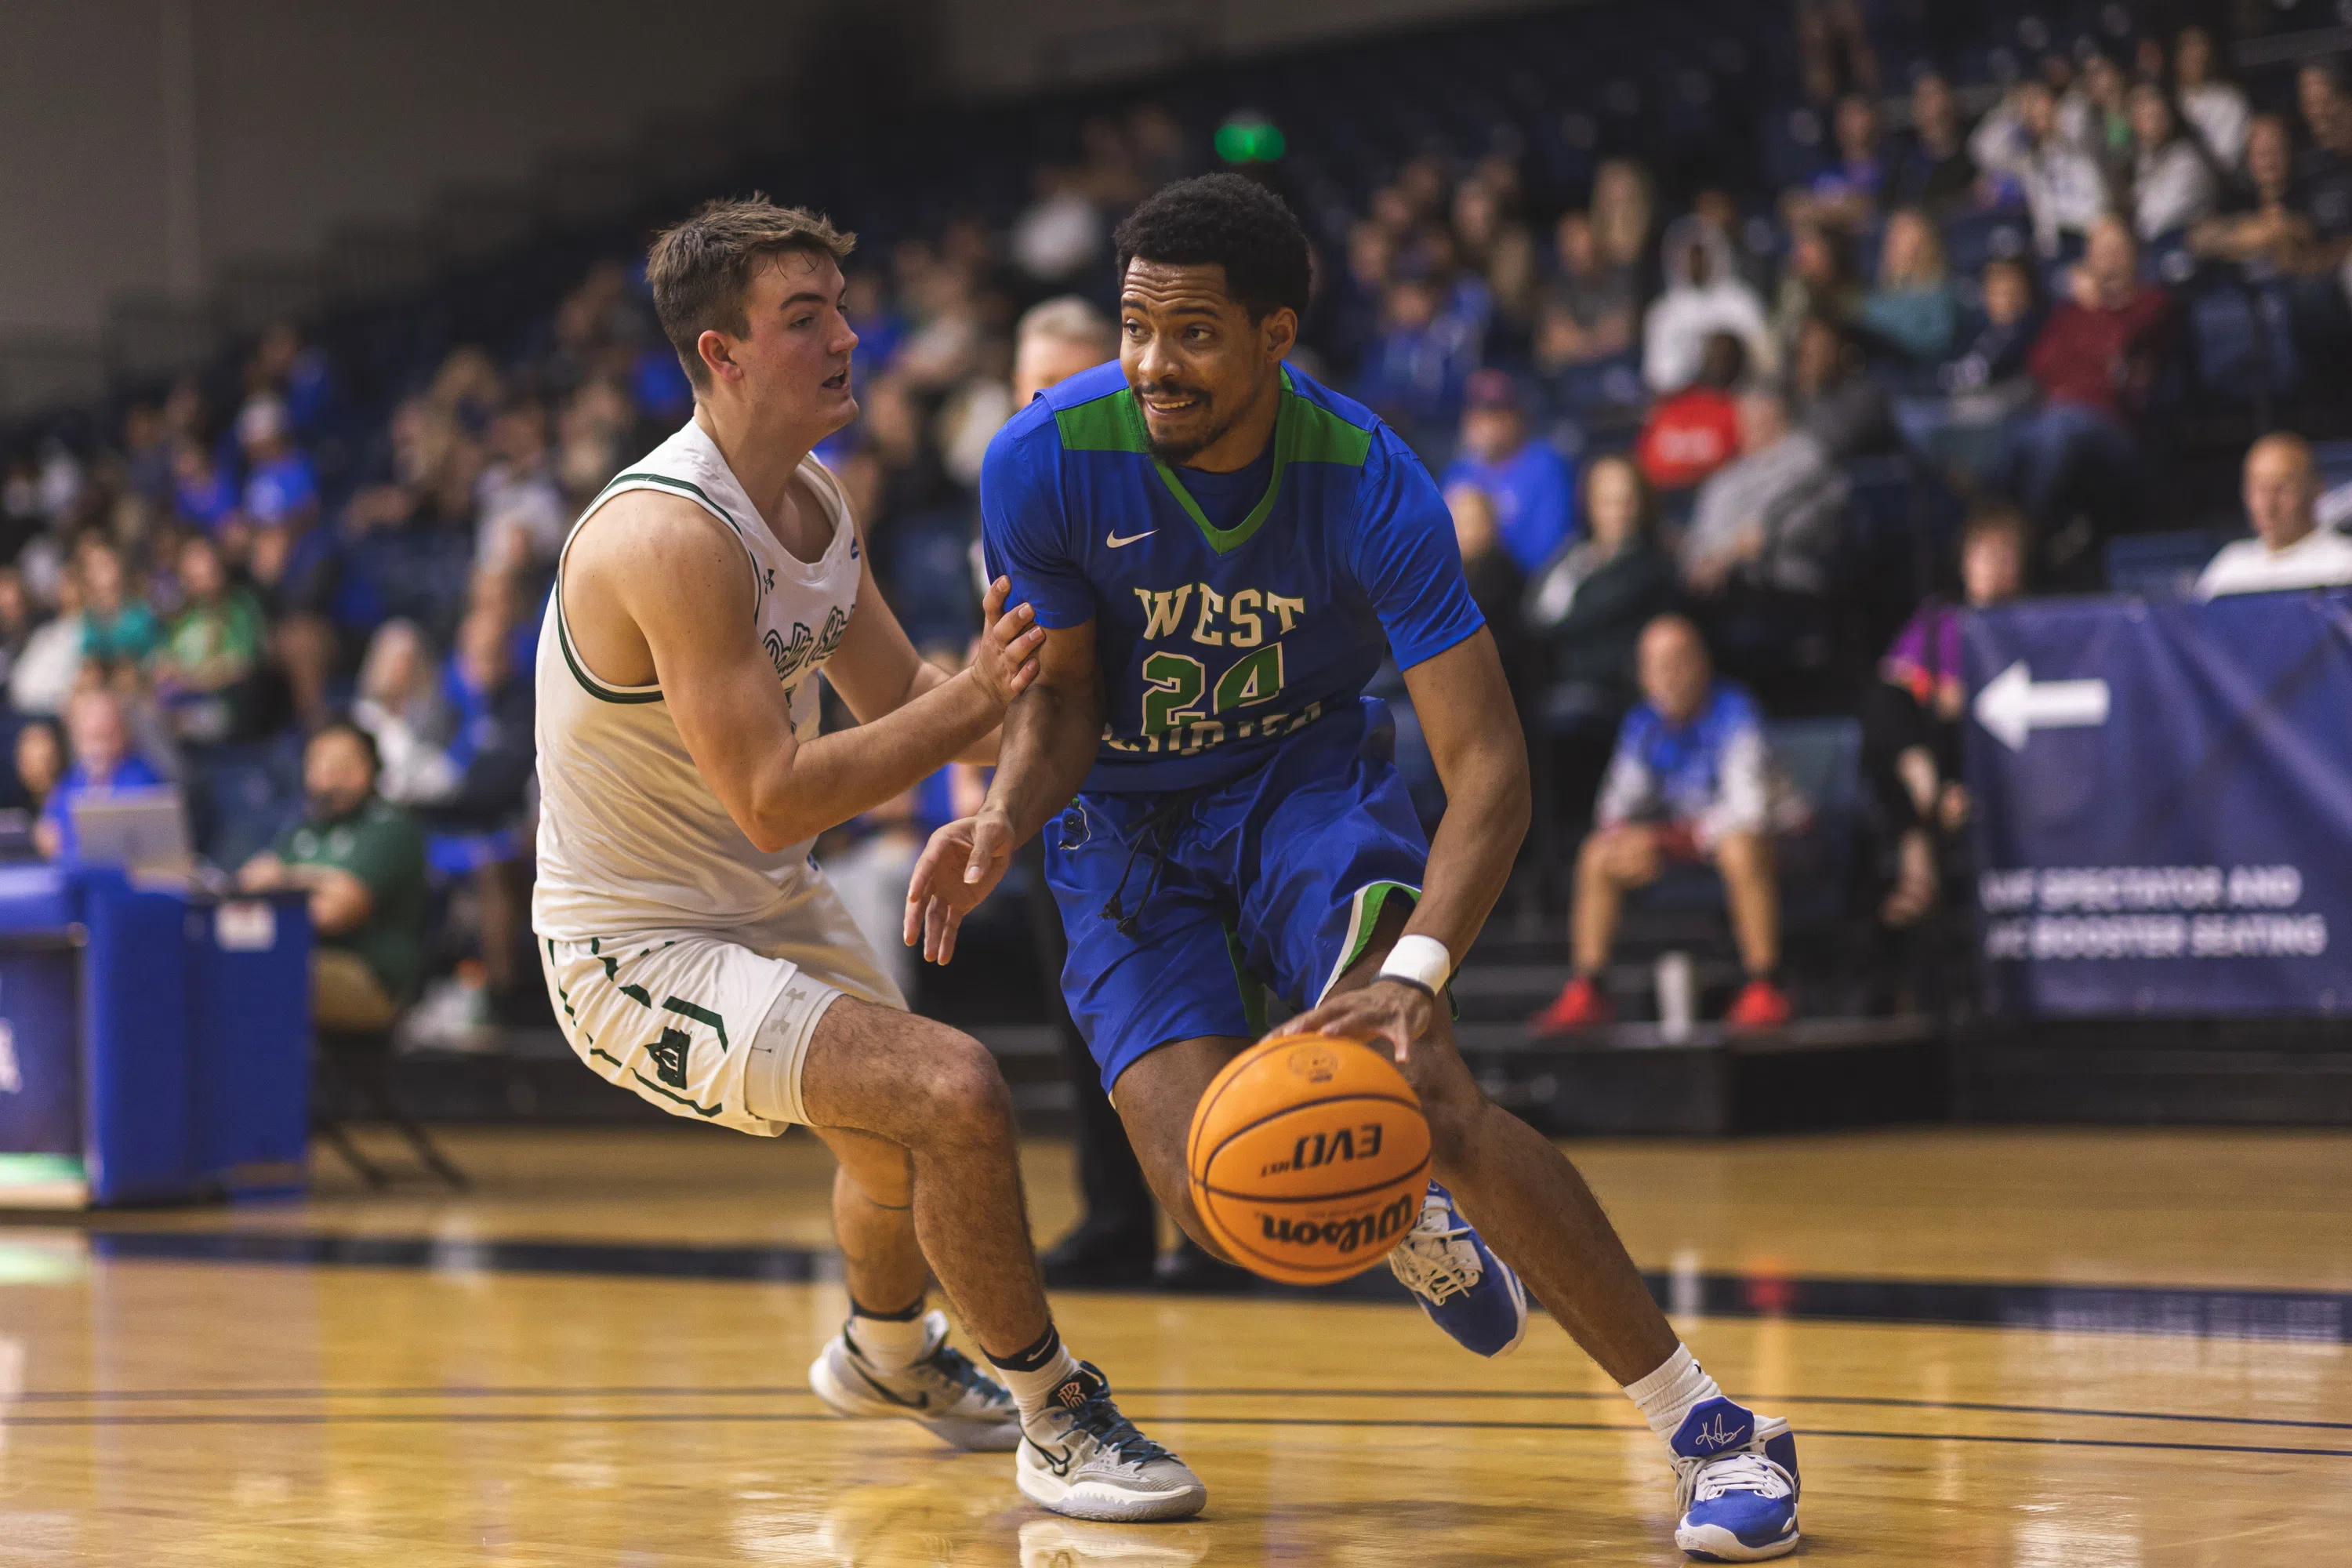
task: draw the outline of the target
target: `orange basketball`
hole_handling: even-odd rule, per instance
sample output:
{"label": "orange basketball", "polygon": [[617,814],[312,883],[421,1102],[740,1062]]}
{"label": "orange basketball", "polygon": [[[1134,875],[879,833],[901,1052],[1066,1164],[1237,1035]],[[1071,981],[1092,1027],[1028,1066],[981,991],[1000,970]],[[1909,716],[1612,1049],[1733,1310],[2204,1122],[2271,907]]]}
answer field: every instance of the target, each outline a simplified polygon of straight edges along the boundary
{"label": "orange basketball", "polygon": [[1286,1283],[1321,1285],[1351,1277],[1379,1261],[1416,1225],[1429,1177],[1430,1133],[1416,1094],[1389,1058],[1356,1039],[1319,1035],[1296,1035],[1270,1039],[1240,1054],[1213,1080],[1195,1111],[1188,1142],[1188,1169],[1193,1204],[1212,1234],[1233,1258],[1260,1275]]}

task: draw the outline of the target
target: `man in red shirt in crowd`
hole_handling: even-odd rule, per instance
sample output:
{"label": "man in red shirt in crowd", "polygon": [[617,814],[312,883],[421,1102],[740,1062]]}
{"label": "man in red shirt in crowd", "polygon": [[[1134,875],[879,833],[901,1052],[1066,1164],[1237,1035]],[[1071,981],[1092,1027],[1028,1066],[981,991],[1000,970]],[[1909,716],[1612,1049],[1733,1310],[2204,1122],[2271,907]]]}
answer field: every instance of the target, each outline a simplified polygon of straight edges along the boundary
{"label": "man in red shirt in crowd", "polygon": [[1687,387],[1656,403],[1639,437],[1635,457],[1645,479],[1659,492],[1675,492],[1693,489],[1739,453],[1738,404],[1735,392],[1746,375],[1748,356],[1745,345],[1736,334],[1717,331],[1706,342],[1698,377]]}
{"label": "man in red shirt in crowd", "polygon": [[[2058,303],[2030,353],[2028,369],[2043,394],[2042,406],[2019,417],[2009,433],[2011,487],[2045,543],[2077,511],[2107,532],[2138,508],[2145,495],[2134,422],[2145,409],[2168,349],[2173,307],[2165,289],[2138,279],[2137,244],[2128,225],[2113,215],[2099,220],[2089,235],[2084,259],[2072,273],[2068,298]],[[2091,541],[2086,537],[2053,552],[2068,558],[2078,556]]]}

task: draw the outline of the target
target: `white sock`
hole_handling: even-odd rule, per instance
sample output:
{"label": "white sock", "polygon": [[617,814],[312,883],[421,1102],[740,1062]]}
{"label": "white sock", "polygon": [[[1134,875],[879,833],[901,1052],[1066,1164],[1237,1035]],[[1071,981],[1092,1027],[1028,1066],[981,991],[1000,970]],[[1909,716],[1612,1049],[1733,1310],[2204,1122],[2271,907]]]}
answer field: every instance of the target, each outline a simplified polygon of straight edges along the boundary
{"label": "white sock", "polygon": [[885,1374],[902,1373],[920,1359],[929,1345],[931,1328],[929,1312],[919,1312],[912,1319],[904,1321],[852,1313],[846,1331],[854,1349],[870,1364]]}
{"label": "white sock", "polygon": [[1016,1400],[1024,1426],[1052,1405],[1055,1391],[1078,1373],[1079,1363],[1055,1335],[1052,1349],[1034,1369],[1024,1370],[992,1362],[995,1373]]}
{"label": "white sock", "polygon": [[1716,1382],[1696,1362],[1685,1345],[1678,1344],[1674,1355],[1651,1373],[1622,1387],[1626,1394],[1635,1403],[1650,1426],[1661,1439],[1670,1442],[1694,1406],[1722,1394]]}

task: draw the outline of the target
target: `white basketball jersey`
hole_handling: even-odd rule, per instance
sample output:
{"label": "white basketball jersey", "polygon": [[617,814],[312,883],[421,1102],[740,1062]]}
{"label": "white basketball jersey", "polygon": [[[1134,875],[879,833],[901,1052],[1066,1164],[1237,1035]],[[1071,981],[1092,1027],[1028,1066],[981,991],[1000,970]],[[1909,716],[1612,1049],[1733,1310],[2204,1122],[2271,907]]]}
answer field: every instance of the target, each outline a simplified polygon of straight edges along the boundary
{"label": "white basketball jersey", "polygon": [[[706,782],[683,742],[658,686],[619,687],[599,679],[571,642],[562,609],[562,558],[536,654],[536,726],[541,805],[532,925],[541,936],[570,941],[668,930],[716,931],[752,925],[782,910],[814,871],[804,842],[771,854],[754,847]],[[633,489],[656,489],[691,500],[720,520],[746,551],[757,586],[754,616],[761,644],[787,689],[796,738],[804,744],[818,733],[819,693],[815,677],[838,645],[854,610],[862,569],[855,531],[839,482],[812,455],[799,470],[834,523],[831,542],[820,560],[803,563],[778,543],[709,436],[692,420],[592,500],[564,544],[613,497]]]}

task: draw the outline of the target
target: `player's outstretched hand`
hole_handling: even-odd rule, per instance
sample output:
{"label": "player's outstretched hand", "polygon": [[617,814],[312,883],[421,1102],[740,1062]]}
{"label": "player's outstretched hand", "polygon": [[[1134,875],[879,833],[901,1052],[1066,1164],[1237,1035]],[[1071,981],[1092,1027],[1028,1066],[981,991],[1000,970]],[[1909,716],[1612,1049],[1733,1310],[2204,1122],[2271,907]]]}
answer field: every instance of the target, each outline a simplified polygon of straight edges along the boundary
{"label": "player's outstretched hand", "polygon": [[920,945],[925,961],[944,964],[950,960],[961,919],[993,889],[1009,866],[1014,846],[1010,827],[1000,816],[986,811],[949,824],[935,832],[911,874],[904,918],[903,941],[909,946]]}
{"label": "player's outstretched hand", "polygon": [[1035,655],[1045,640],[1045,630],[1035,626],[1034,609],[1024,603],[1008,611],[1003,607],[1011,591],[1010,578],[1000,576],[989,585],[983,603],[984,632],[975,647],[971,668],[975,678],[1000,705],[1007,705],[1034,679],[1039,668]]}
{"label": "player's outstretched hand", "polygon": [[1281,1026],[1279,1034],[1323,1033],[1388,1046],[1400,1064],[1409,1060],[1412,1045],[1429,1032],[1436,1019],[1435,1005],[1428,995],[1414,987],[1393,981],[1375,980],[1373,984],[1331,995],[1324,1003]]}

